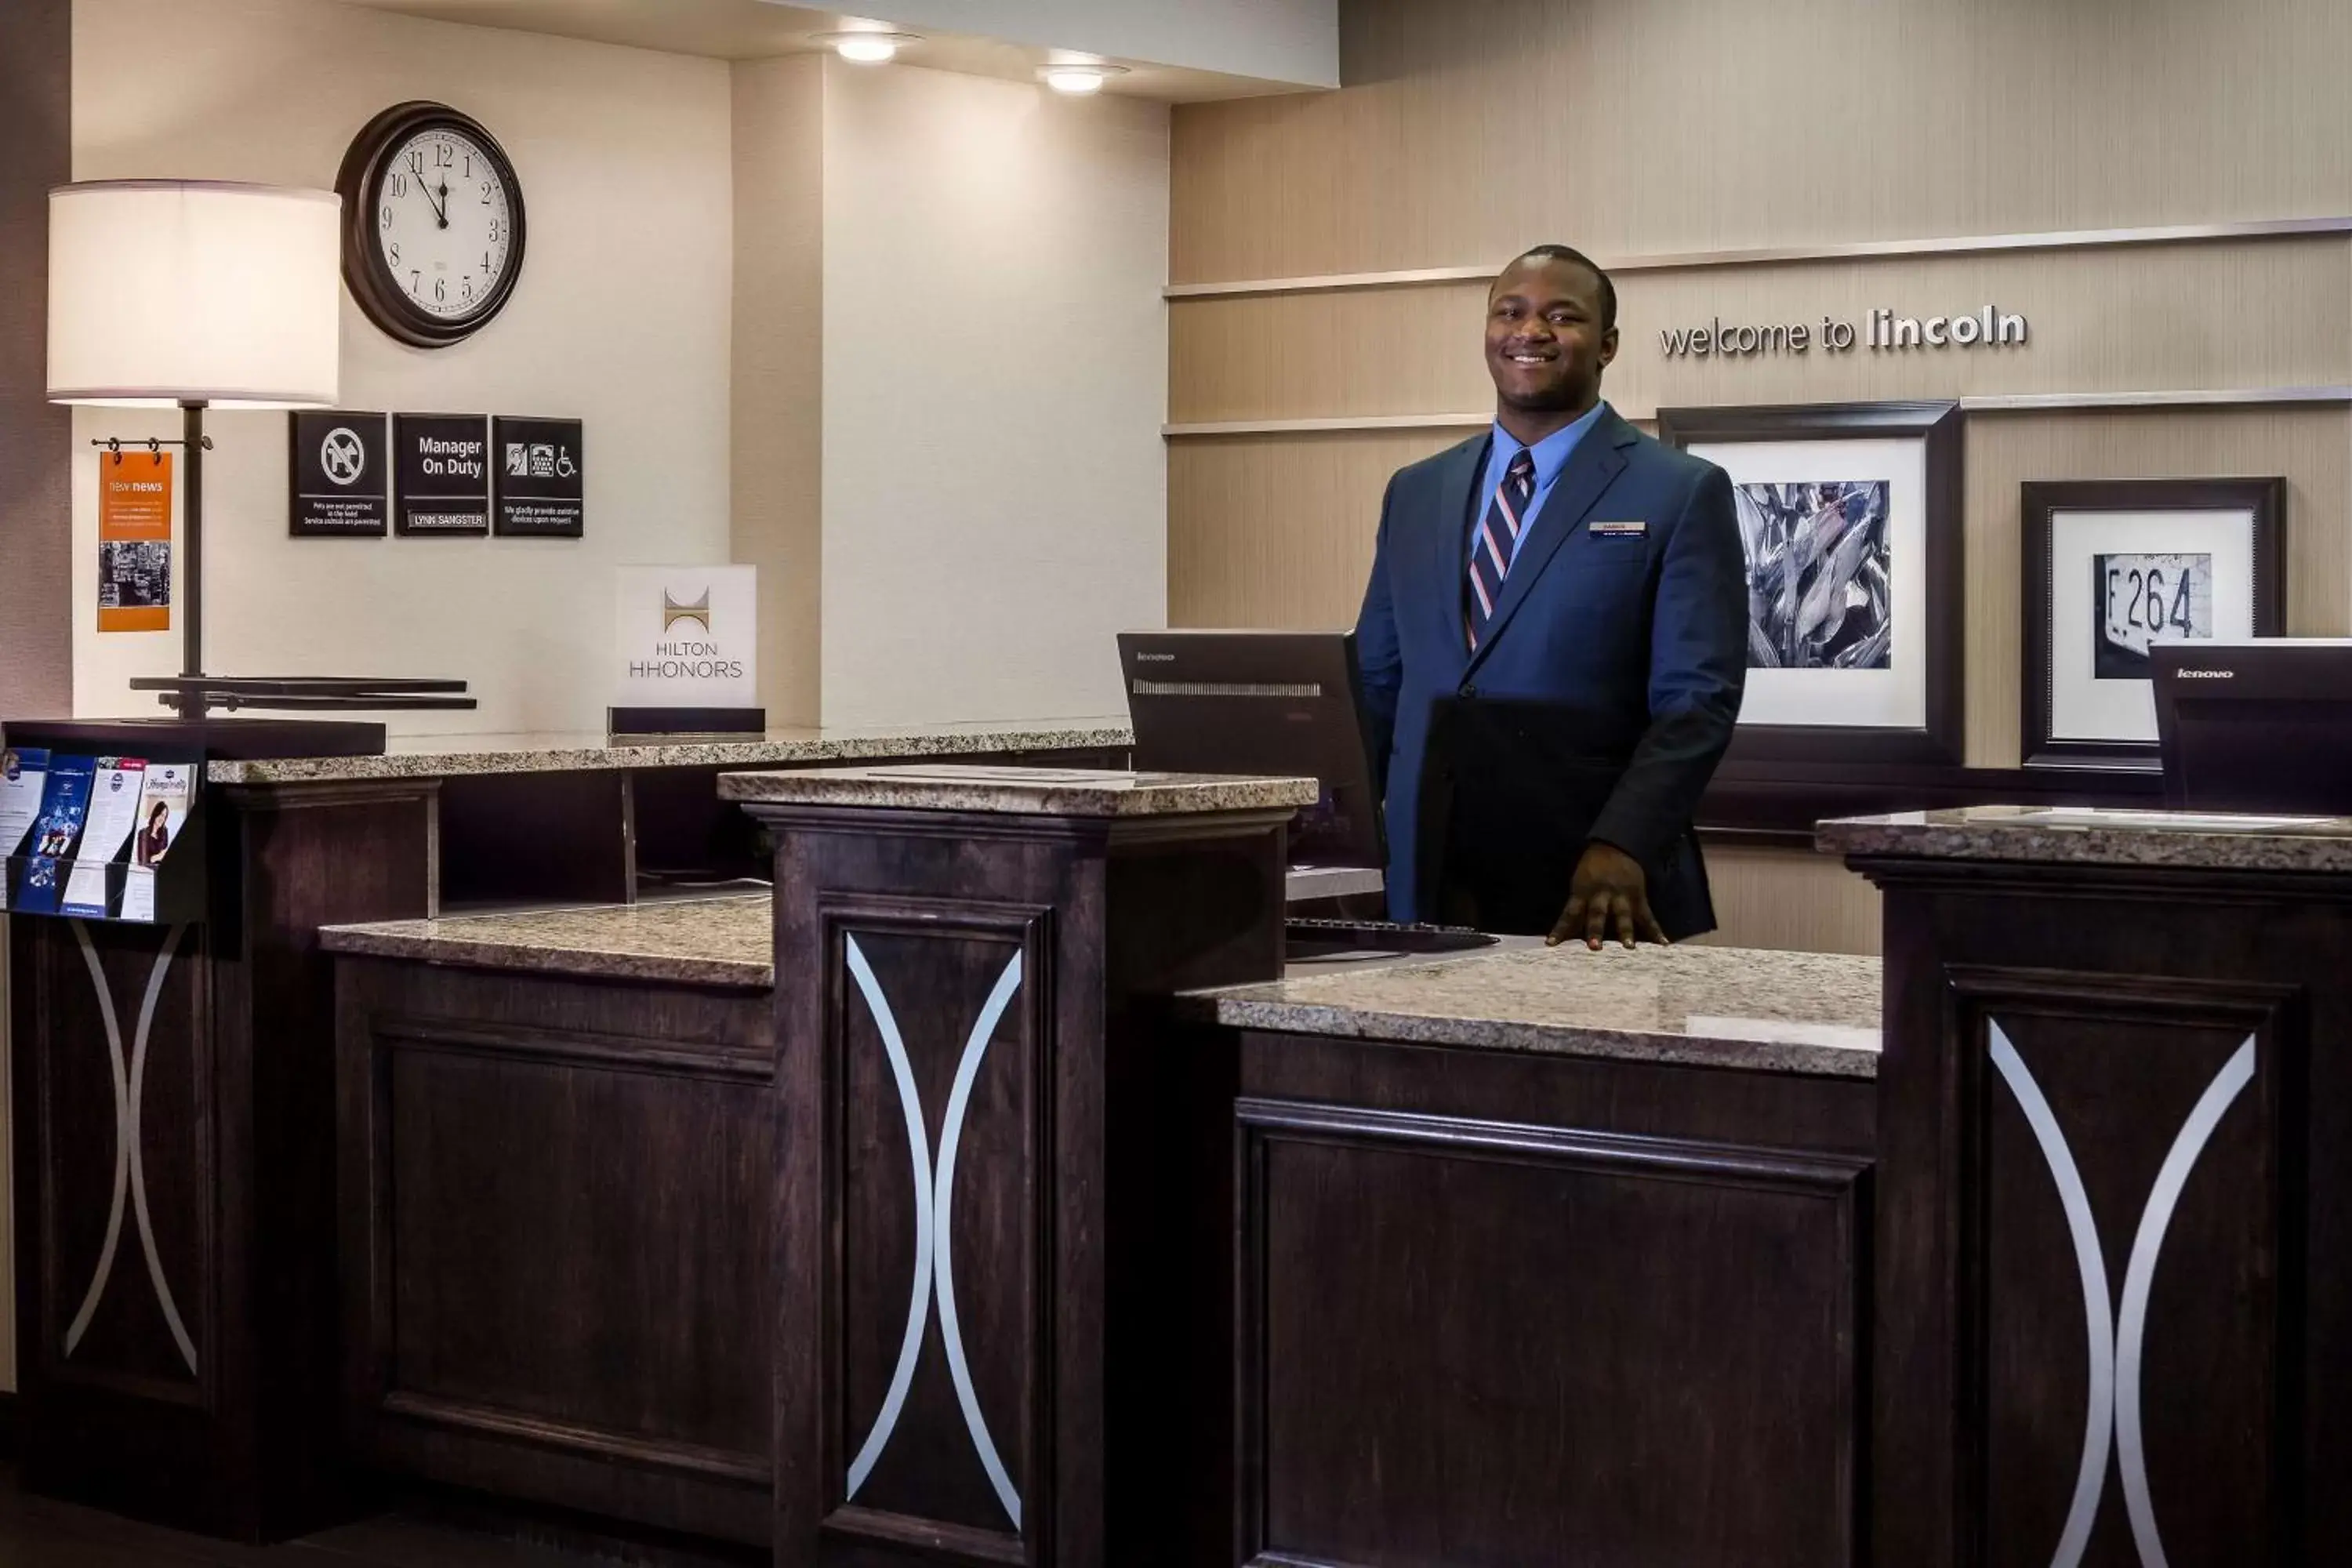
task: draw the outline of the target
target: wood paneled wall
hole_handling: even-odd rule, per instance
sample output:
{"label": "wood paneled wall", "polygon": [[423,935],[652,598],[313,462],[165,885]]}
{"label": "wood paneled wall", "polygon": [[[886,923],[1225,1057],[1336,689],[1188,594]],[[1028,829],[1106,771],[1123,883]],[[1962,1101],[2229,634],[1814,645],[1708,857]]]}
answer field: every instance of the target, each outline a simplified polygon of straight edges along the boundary
{"label": "wood paneled wall", "polygon": [[1175,121],[1171,278],[1181,282],[1473,264],[1550,238],[1612,254],[2256,219],[2352,211],[2352,97],[2340,90],[2344,61],[2352,58],[2352,8],[2332,0],[1344,0],[1341,92],[1179,108]]}
{"label": "wood paneled wall", "polygon": [[[2338,384],[2352,378],[2352,241],[2332,236],[1626,271],[1616,276],[1622,341],[1604,386],[1621,414],[1644,419],[1659,407],[1984,395],[2235,390]],[[1494,395],[1478,350],[1487,284],[1478,281],[1173,300],[1169,420],[1173,425],[1322,416],[1428,416],[1490,410]],[[1824,315],[1862,329],[1873,306],[1919,318],[1974,312],[1986,304],[2026,318],[2030,337],[2023,346],[1804,353],[1666,358],[1659,333],[1692,326],[1807,324],[1816,338]]]}
{"label": "wood paneled wall", "polygon": [[1848,953],[1875,954],[1881,952],[1880,896],[1876,889],[1837,859],[1801,849],[1709,841],[1704,848],[1718,922],[1717,931],[1699,940],[1712,945]]}
{"label": "wood paneled wall", "polygon": [[[1345,89],[1335,94],[1181,107],[1174,115],[1171,276],[1178,286],[1295,279],[1309,286],[1171,299],[1169,616],[1175,626],[1340,626],[1353,622],[1388,475],[1473,433],[1493,400],[1476,346],[1485,286],[1475,279],[1316,287],[1333,276],[1496,264],[1532,242],[1560,239],[1606,258],[2352,216],[2352,113],[2326,61],[2352,58],[2352,10],[2335,0],[2251,0],[2222,14],[2186,0],[2034,6],[2010,0],[1702,0],[1665,8],[1630,0],[1350,0],[1342,9]],[[2177,405],[1972,410],[1966,433],[1967,761],[1981,768],[2019,763],[2020,485],[2032,479],[2279,474],[2287,478],[2289,631],[2304,636],[2352,632],[2352,237],[2333,232],[1625,269],[1618,279],[1624,340],[1605,389],[1621,412],[1645,421],[1660,407],[1937,397],[2068,400],[2159,396]],[[1840,869],[1786,849],[1711,850],[1727,938],[1755,945],[1875,947],[1875,899]],[[2024,347],[1667,359],[1659,331],[1690,325],[1862,320],[1874,306],[1924,318],[1991,305],[2029,319]]]}
{"label": "wood paneled wall", "polygon": [[2188,411],[2125,410],[1973,416],[1967,423],[1966,483],[1967,759],[1973,766],[2007,767],[2020,763],[2022,615],[2020,488],[2027,480],[2154,476],[2284,475],[2288,482],[2285,560],[2288,635],[2336,636],[2352,630],[2352,410],[2323,406]]}

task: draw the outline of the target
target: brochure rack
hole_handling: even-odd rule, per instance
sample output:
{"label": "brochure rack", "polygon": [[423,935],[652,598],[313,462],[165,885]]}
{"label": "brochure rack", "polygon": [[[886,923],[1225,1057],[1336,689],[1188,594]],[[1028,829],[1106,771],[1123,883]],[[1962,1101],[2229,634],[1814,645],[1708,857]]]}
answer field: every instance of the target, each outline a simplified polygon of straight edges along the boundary
{"label": "brochure rack", "polygon": [[[215,758],[266,754],[282,742],[277,723],[60,721],[10,723],[0,736],[0,757],[16,768],[0,767],[0,791],[18,785],[16,816],[0,809],[0,888],[6,914],[139,925],[184,925],[205,919],[210,879],[205,764]],[[380,725],[304,725],[306,751],[381,751]],[[79,800],[63,785],[73,777],[114,782],[118,801],[110,805],[100,786],[83,784]],[[118,798],[126,779],[136,792],[127,803]],[[167,794],[152,787],[168,777],[173,785]],[[117,764],[136,767],[135,780]]]}

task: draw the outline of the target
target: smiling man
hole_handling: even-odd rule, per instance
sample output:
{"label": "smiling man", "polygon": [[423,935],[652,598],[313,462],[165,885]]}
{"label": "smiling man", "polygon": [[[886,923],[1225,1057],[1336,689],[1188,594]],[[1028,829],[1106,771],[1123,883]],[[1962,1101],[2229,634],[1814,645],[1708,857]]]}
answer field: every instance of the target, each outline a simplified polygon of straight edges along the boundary
{"label": "smiling man", "polygon": [[1733,733],[1746,673],[1747,588],[1730,483],[1722,469],[1643,437],[1600,399],[1600,382],[1619,347],[1614,287],[1598,266],[1568,247],[1542,246],[1516,259],[1490,286],[1484,349],[1498,402],[1492,431],[1393,475],[1357,632],[1370,726],[1385,793],[1391,915],[1570,939],[1666,942],[1713,929],[1714,912],[1691,817]]}

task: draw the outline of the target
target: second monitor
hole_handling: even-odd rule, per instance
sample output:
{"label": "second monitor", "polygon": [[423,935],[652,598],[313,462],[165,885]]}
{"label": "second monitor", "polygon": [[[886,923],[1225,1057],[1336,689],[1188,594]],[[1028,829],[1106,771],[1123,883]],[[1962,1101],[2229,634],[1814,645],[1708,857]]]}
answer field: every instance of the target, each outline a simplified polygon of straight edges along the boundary
{"label": "second monitor", "polygon": [[1360,721],[1353,634],[1346,632],[1172,631],[1119,635],[1120,658],[1135,737],[1134,765],[1150,771],[1314,776],[1322,786],[1318,805],[1302,812],[1290,837],[1290,856],[1296,865],[1380,867],[1385,862],[1379,795]]}

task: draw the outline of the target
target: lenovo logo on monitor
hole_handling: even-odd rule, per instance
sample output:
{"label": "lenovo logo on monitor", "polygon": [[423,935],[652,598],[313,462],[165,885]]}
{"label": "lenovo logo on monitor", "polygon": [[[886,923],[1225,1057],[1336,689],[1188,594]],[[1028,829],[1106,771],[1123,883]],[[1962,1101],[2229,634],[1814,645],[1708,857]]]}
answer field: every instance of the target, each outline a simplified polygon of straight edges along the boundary
{"label": "lenovo logo on monitor", "polygon": [[2228,669],[2205,669],[2183,668],[2177,672],[2177,678],[2183,679],[2234,679],[2237,672]]}

